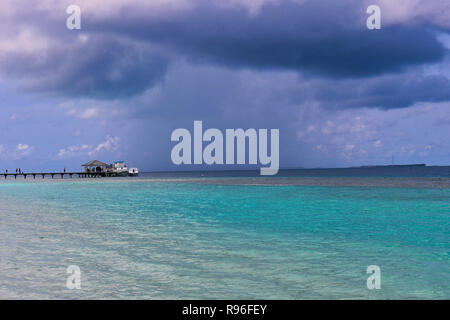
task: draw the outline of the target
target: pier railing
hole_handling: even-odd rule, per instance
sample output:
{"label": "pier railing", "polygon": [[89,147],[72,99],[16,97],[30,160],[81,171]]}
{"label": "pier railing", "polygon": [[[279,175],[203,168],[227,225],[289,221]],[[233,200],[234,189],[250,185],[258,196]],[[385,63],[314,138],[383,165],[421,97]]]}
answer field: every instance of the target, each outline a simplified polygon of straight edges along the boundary
{"label": "pier railing", "polygon": [[79,178],[92,178],[113,176],[108,173],[104,172],[95,173],[97,172],[30,172],[32,173],[24,172],[19,173],[1,173],[6,180],[9,177],[13,177],[17,180],[17,177],[23,177],[25,180],[28,177],[33,177],[34,180],[37,176],[43,179],[47,176],[51,177],[52,179],[56,176],[62,179],[66,176],[72,179],[75,175]]}

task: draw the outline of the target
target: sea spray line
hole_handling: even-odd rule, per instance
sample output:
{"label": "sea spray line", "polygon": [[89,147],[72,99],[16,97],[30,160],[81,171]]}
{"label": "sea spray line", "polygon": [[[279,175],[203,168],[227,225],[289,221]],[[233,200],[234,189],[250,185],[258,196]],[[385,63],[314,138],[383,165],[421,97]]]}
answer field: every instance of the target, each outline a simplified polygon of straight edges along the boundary
{"label": "sea spray line", "polygon": [[[191,133],[188,129],[180,128],[174,130],[171,135],[171,142],[179,142],[172,148],[171,155],[171,160],[175,165],[188,164],[192,164],[192,141],[193,139],[193,164],[222,165],[242,165],[246,164],[246,154],[247,146],[246,142],[248,139],[248,164],[257,165],[259,160],[260,165],[269,166],[260,168],[260,175],[274,175],[278,173],[279,165],[279,129],[270,129],[270,156],[268,148],[268,129],[262,129],[257,130],[252,128],[246,130],[240,129],[225,129],[225,164],[224,161],[224,137],[221,130],[213,128],[207,129],[203,134],[203,126],[202,121],[194,121],[194,134],[192,139]],[[210,142],[204,148],[203,147],[203,142]]]}

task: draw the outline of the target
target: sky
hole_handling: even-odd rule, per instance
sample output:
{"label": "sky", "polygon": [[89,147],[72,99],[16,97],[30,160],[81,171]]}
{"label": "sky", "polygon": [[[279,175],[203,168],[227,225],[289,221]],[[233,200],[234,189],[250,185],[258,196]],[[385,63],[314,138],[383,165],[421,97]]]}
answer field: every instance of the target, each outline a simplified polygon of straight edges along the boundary
{"label": "sky", "polygon": [[[0,170],[20,168],[25,171],[70,169],[79,171],[81,164],[93,159],[109,162],[123,159],[128,165],[145,171],[172,170],[193,170],[199,166],[175,166],[171,161],[171,132],[177,128],[193,129],[193,120],[202,120],[204,128],[263,128],[280,130],[280,168],[307,167],[342,167],[398,163],[425,163],[429,165],[450,165],[450,2],[438,0],[340,0],[47,0],[36,0],[31,7],[28,0],[2,0],[0,7]],[[81,7],[81,30],[68,30],[66,8],[73,4]],[[368,6],[375,4],[381,8],[381,29],[369,30],[366,25]]]}

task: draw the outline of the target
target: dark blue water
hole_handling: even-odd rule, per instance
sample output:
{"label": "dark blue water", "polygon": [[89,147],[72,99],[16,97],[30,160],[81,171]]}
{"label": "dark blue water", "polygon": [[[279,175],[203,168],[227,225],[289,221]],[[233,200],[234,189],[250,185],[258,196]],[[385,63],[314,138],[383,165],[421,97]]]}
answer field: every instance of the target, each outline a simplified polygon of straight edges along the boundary
{"label": "dark blue water", "polygon": [[[379,166],[376,167],[333,168],[301,169],[280,169],[276,177],[450,177],[450,166]],[[197,177],[201,176],[210,177],[253,177],[260,176],[259,168],[258,170],[226,170],[222,171],[208,170],[204,170],[160,172],[152,172],[144,173],[145,177],[163,178],[174,177]]]}

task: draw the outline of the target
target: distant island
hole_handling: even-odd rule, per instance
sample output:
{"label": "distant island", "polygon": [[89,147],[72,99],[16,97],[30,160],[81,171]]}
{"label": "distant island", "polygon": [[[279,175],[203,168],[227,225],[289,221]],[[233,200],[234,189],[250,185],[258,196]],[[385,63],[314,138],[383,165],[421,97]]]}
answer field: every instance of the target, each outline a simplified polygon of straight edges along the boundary
{"label": "distant island", "polygon": [[364,165],[357,167],[360,168],[369,168],[390,167],[424,167],[427,165],[425,164],[392,164],[390,165]]}

